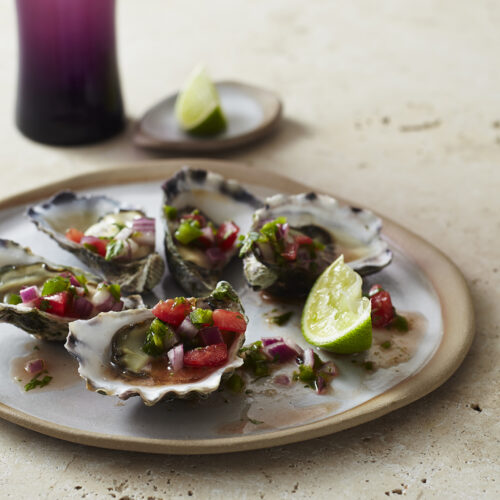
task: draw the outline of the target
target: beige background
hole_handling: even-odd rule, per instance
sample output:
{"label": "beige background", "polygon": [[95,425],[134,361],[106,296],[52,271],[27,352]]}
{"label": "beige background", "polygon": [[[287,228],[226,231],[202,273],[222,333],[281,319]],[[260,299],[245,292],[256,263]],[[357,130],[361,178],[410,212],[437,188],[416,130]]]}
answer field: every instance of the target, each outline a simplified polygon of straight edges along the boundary
{"label": "beige background", "polygon": [[[494,1],[397,0],[313,1],[277,0],[147,1],[120,0],[118,12],[119,51],[123,89],[129,117],[138,118],[149,106],[176,89],[197,61],[205,62],[216,79],[239,79],[276,90],[286,104],[283,127],[270,141],[224,156],[277,171],[318,187],[326,185],[338,195],[371,207],[420,234],[448,254],[462,269],[473,293],[477,319],[477,337],[461,369],[440,389],[408,407],[370,423],[326,438],[273,449],[225,456],[171,457],[100,450],[53,440],[0,420],[0,497],[23,498],[262,498],[384,498],[405,495],[409,498],[497,498],[500,494],[498,373],[500,314],[499,303],[500,70],[497,62],[500,43],[500,5]],[[154,157],[131,146],[129,133],[97,146],[54,149],[25,140],[13,126],[17,50],[14,2],[0,2],[0,196],[6,196],[54,180],[125,161]]]}

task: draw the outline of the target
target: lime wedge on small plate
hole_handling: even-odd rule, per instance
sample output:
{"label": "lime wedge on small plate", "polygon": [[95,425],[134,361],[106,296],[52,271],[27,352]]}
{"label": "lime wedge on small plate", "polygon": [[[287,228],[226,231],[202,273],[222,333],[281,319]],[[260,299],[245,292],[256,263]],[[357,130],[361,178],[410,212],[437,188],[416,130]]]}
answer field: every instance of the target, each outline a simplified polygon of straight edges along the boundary
{"label": "lime wedge on small plate", "polygon": [[175,107],[175,114],[178,122],[182,129],[191,134],[203,136],[214,135],[225,130],[227,123],[226,119],[221,107],[219,95],[215,86],[209,77],[207,71],[203,66],[198,66],[189,77],[183,89],[179,94],[176,100]]}
{"label": "lime wedge on small plate", "polygon": [[303,310],[301,323],[303,336],[310,344],[336,353],[349,354],[366,350],[371,346],[372,340],[371,309],[370,300],[362,295],[362,278],[345,263],[342,255],[319,276],[308,296]]}

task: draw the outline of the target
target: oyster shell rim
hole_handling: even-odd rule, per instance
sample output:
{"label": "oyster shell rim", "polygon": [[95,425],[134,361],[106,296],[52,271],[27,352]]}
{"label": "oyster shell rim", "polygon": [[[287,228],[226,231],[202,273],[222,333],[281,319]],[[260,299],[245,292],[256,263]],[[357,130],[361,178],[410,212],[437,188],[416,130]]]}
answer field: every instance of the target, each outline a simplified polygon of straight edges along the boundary
{"label": "oyster shell rim", "polygon": [[[220,387],[223,377],[243,365],[243,359],[237,355],[245,340],[245,335],[241,334],[233,343],[228,352],[228,361],[215,369],[205,377],[197,381],[180,384],[161,384],[152,386],[136,384],[129,384],[125,381],[119,379],[120,374],[116,368],[112,367],[111,354],[111,342],[115,334],[121,327],[131,324],[132,318],[138,322],[155,318],[150,309],[137,309],[125,311],[101,313],[88,320],[76,320],[69,324],[69,332],[64,347],[78,362],[78,373],[86,382],[87,389],[104,395],[113,396],[125,400],[133,396],[139,396],[146,406],[152,406],[170,395],[182,399],[187,398],[195,394],[202,396],[211,394]],[[93,327],[96,323],[108,321],[113,325],[113,329],[104,332],[96,339]],[[89,355],[86,359],[96,356],[97,364],[90,368],[102,370],[97,374],[87,371],[84,353]],[[109,367],[117,375],[110,380],[104,378],[104,370]],[[231,300],[244,315],[244,311],[237,294],[237,300]],[[88,340],[97,340],[98,345],[93,347],[89,346]],[[119,321],[118,326],[112,322],[115,318]],[[236,293],[230,283],[230,292]],[[224,281],[219,281],[217,286],[222,283],[229,283]],[[203,300],[208,297],[202,297],[198,300]]]}

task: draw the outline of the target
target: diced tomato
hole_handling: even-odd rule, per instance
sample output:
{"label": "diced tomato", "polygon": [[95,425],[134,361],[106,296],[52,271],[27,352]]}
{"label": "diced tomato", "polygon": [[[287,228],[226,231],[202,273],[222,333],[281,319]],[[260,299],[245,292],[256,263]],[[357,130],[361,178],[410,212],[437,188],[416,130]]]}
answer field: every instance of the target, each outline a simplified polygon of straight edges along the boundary
{"label": "diced tomato", "polygon": [[309,245],[313,243],[313,239],[308,236],[300,234],[295,237],[295,241],[298,246],[303,245]]}
{"label": "diced tomato", "polygon": [[222,330],[235,332],[238,333],[244,333],[246,330],[247,324],[242,314],[238,312],[221,309],[217,309],[213,311],[212,319],[213,317],[214,326],[215,326]]}
{"label": "diced tomato", "polygon": [[389,292],[385,290],[379,285],[373,285],[369,292],[371,304],[371,313],[372,325],[375,327],[386,327],[394,318],[394,309]]}
{"label": "diced tomato", "polygon": [[173,299],[169,299],[165,301],[161,301],[153,307],[152,312],[155,317],[175,327],[179,326],[187,315],[191,312],[192,308],[190,303],[185,300]]}
{"label": "diced tomato", "polygon": [[227,345],[224,342],[219,344],[214,344],[188,351],[184,355],[184,365],[194,367],[209,367],[218,366],[224,363],[228,357]]}
{"label": "diced tomato", "polygon": [[80,231],[75,228],[72,228],[68,229],[65,235],[67,239],[68,239],[76,243],[80,243],[81,240],[84,236],[84,232]]}
{"label": "diced tomato", "polygon": [[199,214],[186,214],[181,217],[181,220],[194,220],[199,222],[200,226],[200,228],[204,228],[206,225],[206,220],[204,216]]}
{"label": "diced tomato", "polygon": [[80,243],[90,250],[95,252],[104,257],[106,255],[106,251],[107,241],[94,236],[83,236],[80,241]]}
{"label": "diced tomato", "polygon": [[239,231],[239,227],[232,221],[224,222],[219,226],[216,236],[216,241],[219,248],[226,251],[232,248],[236,240]]}
{"label": "diced tomato", "polygon": [[71,308],[72,298],[71,294],[67,291],[63,291],[49,296],[41,297],[39,308],[49,313],[60,316],[70,316],[70,312]]}

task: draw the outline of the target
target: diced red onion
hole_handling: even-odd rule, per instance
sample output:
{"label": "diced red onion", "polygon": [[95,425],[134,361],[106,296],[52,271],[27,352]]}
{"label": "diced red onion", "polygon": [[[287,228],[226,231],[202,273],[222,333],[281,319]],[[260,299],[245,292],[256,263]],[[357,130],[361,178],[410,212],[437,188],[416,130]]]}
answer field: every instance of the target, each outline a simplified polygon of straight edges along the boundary
{"label": "diced red onion", "polygon": [[205,227],[201,229],[202,235],[205,239],[209,242],[213,244],[215,241],[215,236],[212,227],[208,226]]}
{"label": "diced red onion", "polygon": [[318,394],[321,394],[326,388],[326,383],[323,377],[319,376],[317,376],[316,381],[316,389]]}
{"label": "diced red onion", "polygon": [[263,348],[264,353],[272,360],[277,360],[275,361],[279,363],[283,363],[295,357],[299,354],[297,350],[292,347],[285,341],[281,342],[274,343]]}
{"label": "diced red onion", "polygon": [[145,232],[140,231],[133,235],[133,240],[142,246],[154,247],[156,242],[156,240],[155,233],[150,231],[143,231]]}
{"label": "diced red onion", "polygon": [[124,241],[130,237],[132,235],[133,231],[131,228],[126,227],[122,229],[114,236],[115,241],[116,240],[119,240]]}
{"label": "diced red onion", "polygon": [[277,343],[278,342],[283,342],[283,337],[264,337],[261,339],[263,346],[266,346]]}
{"label": "diced red onion", "polygon": [[120,301],[116,302],[110,310],[113,311],[118,311],[116,312],[122,311],[124,306],[124,302],[122,300],[118,300]]}
{"label": "diced red onion", "polygon": [[153,218],[138,218],[133,220],[132,224],[132,228],[134,232],[154,232],[155,230],[155,219]]}
{"label": "diced red onion", "polygon": [[174,372],[179,370],[183,368],[184,364],[183,359],[184,355],[184,351],[183,344],[179,344],[168,351],[167,355],[170,362],[172,366]]}
{"label": "diced red onion", "polygon": [[291,340],[287,339],[284,339],[284,341],[291,349],[295,351],[298,356],[303,356],[304,350],[296,343]]}
{"label": "diced red onion", "polygon": [[109,291],[105,289],[101,289],[96,292],[93,297],[92,302],[96,308],[100,312],[106,312],[112,309],[115,304],[115,300]]}
{"label": "diced red onion", "polygon": [[81,285],[79,281],[77,280],[75,276],[68,272],[66,272],[59,275],[62,277],[67,278],[70,280],[70,284],[76,287],[81,287]]}
{"label": "diced red onion", "polygon": [[30,302],[34,300],[40,296],[40,292],[37,286],[31,286],[20,290],[20,296],[24,304],[25,303]]}
{"label": "diced red onion", "polygon": [[287,386],[290,385],[291,381],[290,377],[284,374],[279,374],[274,377],[273,381],[275,384]]}
{"label": "diced red onion", "polygon": [[226,257],[226,253],[223,251],[218,247],[211,247],[206,250],[206,254],[211,264],[214,265],[220,264],[220,263],[225,261]]}
{"label": "diced red onion", "polygon": [[333,376],[337,375],[337,369],[333,361],[328,361],[321,367],[320,371],[330,375]]}
{"label": "diced red onion", "polygon": [[73,309],[74,313],[78,318],[85,319],[90,317],[94,307],[92,303],[87,299],[83,297],[75,297],[73,304]]}
{"label": "diced red onion", "polygon": [[84,288],[80,286],[75,286],[75,291],[78,296],[84,296],[85,294],[86,293]]}
{"label": "diced red onion", "polygon": [[276,235],[278,240],[282,239],[286,239],[288,235],[289,229],[289,224],[287,223],[283,223],[285,224],[278,224],[277,227],[277,233]]}
{"label": "diced red onion", "polygon": [[32,360],[28,361],[24,368],[26,372],[33,375],[34,374],[39,373],[45,369],[45,363],[43,359],[34,359],[36,360]]}
{"label": "diced red onion", "polygon": [[198,333],[198,330],[196,326],[195,327],[191,321],[190,322],[189,316],[186,316],[186,317],[182,322],[176,329],[176,333],[185,338],[190,339],[194,338]]}
{"label": "diced red onion", "polygon": [[314,351],[310,348],[308,348],[304,350],[303,358],[303,362],[304,366],[307,366],[313,368],[314,366]]}
{"label": "diced red onion", "polygon": [[200,330],[199,334],[202,341],[205,346],[213,344],[217,344],[224,343],[224,339],[218,327],[207,327]]}

